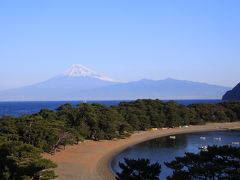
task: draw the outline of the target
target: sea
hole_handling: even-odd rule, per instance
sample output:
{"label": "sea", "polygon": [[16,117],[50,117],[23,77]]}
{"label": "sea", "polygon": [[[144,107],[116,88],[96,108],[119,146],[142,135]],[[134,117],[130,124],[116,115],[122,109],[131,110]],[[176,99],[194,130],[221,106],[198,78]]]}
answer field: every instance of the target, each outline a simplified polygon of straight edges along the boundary
{"label": "sea", "polygon": [[[84,103],[84,101],[27,101],[23,102],[0,102],[0,117],[5,116],[12,116],[16,117],[27,114],[31,114],[39,112],[42,109],[46,109],[55,110],[60,106],[64,104],[68,103],[74,106],[76,106],[82,103]],[[222,101],[218,99],[213,99],[215,100],[174,100],[178,103],[183,105],[196,104],[202,104],[207,103],[214,104],[222,102]],[[100,101],[87,101],[88,104],[97,103],[108,106],[115,106],[119,104],[121,102],[128,102],[131,100],[117,100],[111,101],[104,100]],[[164,100],[166,102],[170,100]]]}
{"label": "sea", "polygon": [[173,161],[176,157],[180,157],[184,156],[185,152],[195,153],[199,152],[201,147],[216,145],[217,146],[229,145],[239,147],[239,144],[235,145],[235,143],[240,143],[240,131],[233,131],[227,130],[229,131],[219,131],[205,132],[184,134],[176,135],[175,138],[177,139],[172,139],[168,136],[151,140],[138,144],[134,146],[130,147],[117,155],[113,160],[111,164],[112,170],[115,172],[121,172],[121,169],[119,167],[119,162],[124,162],[124,158],[132,159],[136,159],[140,158],[149,159],[151,163],[156,163],[157,161],[160,165],[161,163],[162,171],[159,179],[164,179],[172,174],[172,170],[166,167],[164,163]]}

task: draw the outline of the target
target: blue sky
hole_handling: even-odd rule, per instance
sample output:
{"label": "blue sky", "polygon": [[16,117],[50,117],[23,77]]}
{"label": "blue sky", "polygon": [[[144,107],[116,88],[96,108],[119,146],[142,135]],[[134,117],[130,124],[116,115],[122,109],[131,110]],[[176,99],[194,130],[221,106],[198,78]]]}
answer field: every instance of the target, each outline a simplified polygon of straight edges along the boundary
{"label": "blue sky", "polygon": [[95,0],[81,1],[73,0],[69,1],[65,0],[20,0],[2,0],[0,4],[0,89],[18,87],[45,80],[62,72],[72,64],[82,64],[107,75],[118,81],[130,81],[144,78],[155,79],[173,78],[204,82],[229,86],[234,86],[240,79],[240,0],[180,0],[118,0]]}

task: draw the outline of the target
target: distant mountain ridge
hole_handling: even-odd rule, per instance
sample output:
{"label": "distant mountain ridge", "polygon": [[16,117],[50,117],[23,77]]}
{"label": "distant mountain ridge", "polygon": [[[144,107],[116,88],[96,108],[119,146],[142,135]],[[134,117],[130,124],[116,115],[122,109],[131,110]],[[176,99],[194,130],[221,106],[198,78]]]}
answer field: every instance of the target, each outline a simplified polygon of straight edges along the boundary
{"label": "distant mountain ridge", "polygon": [[223,100],[236,101],[240,101],[240,83],[237,85],[231,90],[227,92],[226,93],[223,97]]}
{"label": "distant mountain ridge", "polygon": [[181,80],[177,80],[169,78],[164,80],[151,80],[145,79],[137,81],[125,83],[114,82],[112,79],[104,75],[95,72],[87,67],[80,65],[73,65],[66,71],[60,75],[43,82],[21,88],[3,91],[0,92],[0,101],[47,101],[70,100],[130,100],[147,98],[156,99],[221,99],[222,95],[227,91],[231,88],[226,87],[196,82]]}
{"label": "distant mountain ridge", "polygon": [[[108,95],[109,99],[114,99],[117,95],[117,99],[142,99],[146,98],[159,99],[213,99],[221,99],[222,94],[231,88],[229,88],[215,85],[211,85],[204,83],[195,82],[183,80],[177,80],[169,78],[164,80],[149,80],[145,79],[138,81],[131,82],[127,83],[117,84],[107,87],[101,88],[100,90],[96,90],[96,93],[100,91],[99,96],[103,92]],[[104,97],[99,97],[100,99]]]}

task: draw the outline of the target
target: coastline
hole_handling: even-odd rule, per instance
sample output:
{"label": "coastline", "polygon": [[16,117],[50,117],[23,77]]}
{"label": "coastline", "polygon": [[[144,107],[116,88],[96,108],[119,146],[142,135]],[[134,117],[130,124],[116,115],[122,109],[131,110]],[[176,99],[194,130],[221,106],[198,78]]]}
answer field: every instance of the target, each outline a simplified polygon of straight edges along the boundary
{"label": "coastline", "polygon": [[59,152],[54,155],[47,154],[43,154],[43,157],[51,160],[59,166],[55,170],[59,180],[75,179],[86,180],[110,180],[115,179],[111,167],[111,161],[116,155],[124,150],[129,147],[148,140],[166,136],[179,134],[199,132],[207,131],[240,129],[240,122],[234,122],[232,123],[211,123],[204,125],[191,126],[187,128],[162,129],[154,131],[146,131],[135,133],[132,136],[125,139],[113,140],[106,140],[97,142],[95,141],[86,141],[77,145],[71,146],[67,146],[66,149]]}

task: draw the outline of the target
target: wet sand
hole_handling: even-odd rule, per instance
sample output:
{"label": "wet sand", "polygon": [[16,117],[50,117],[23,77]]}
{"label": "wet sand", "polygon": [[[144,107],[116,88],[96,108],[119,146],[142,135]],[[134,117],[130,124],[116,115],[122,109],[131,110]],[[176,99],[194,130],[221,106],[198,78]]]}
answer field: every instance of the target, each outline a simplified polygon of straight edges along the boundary
{"label": "wet sand", "polygon": [[71,146],[67,146],[66,149],[59,152],[54,155],[46,154],[42,155],[46,158],[51,160],[59,166],[55,170],[59,180],[110,180],[114,179],[114,173],[111,171],[110,164],[114,156],[128,147],[151,139],[177,134],[207,131],[221,130],[234,129],[240,129],[240,122],[235,122],[233,123],[212,123],[204,125],[196,126],[191,126],[187,128],[162,129],[154,131],[147,131],[134,133],[131,137],[125,139],[106,141],[102,141],[98,142],[94,141],[87,141],[78,145]]}

